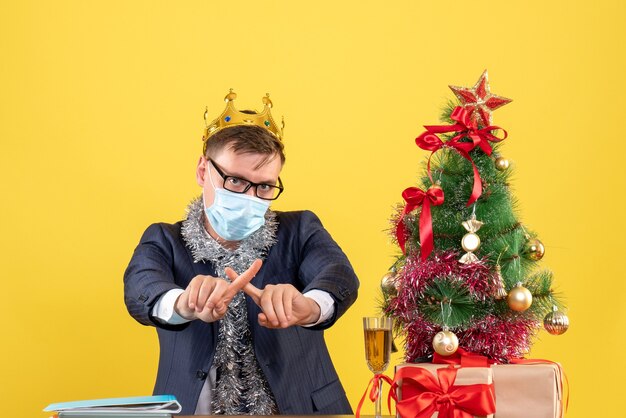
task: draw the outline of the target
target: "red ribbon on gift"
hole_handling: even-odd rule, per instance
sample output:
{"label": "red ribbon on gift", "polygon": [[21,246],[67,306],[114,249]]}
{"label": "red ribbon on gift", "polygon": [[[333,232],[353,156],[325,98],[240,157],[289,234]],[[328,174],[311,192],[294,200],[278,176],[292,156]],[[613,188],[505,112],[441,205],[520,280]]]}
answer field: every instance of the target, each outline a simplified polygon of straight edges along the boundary
{"label": "red ribbon on gift", "polygon": [[[375,374],[373,378],[369,381],[365,391],[357,407],[355,417],[358,418],[360,417],[360,412],[368,391],[369,386],[372,385],[369,396],[370,400],[374,403],[381,395],[380,391],[381,385],[381,381],[386,382],[391,385],[393,384],[392,379],[387,376],[383,374]],[[388,398],[388,407],[391,414],[391,400],[392,399]]]}
{"label": "red ribbon on gift", "polygon": [[[491,155],[493,150],[489,142],[499,142],[505,139],[508,135],[505,130],[497,126],[489,126],[479,129],[476,124],[471,119],[471,112],[462,107],[456,106],[452,113],[450,118],[457,122],[452,125],[439,125],[425,126],[426,131],[416,138],[416,144],[424,150],[431,151],[431,155],[428,160],[427,172],[432,182],[432,177],[430,167],[430,161],[433,154],[440,149],[446,147],[451,148],[455,150],[472,164],[474,176],[473,190],[467,204],[468,207],[477,200],[482,193],[482,182],[478,170],[469,153],[472,150],[477,147],[481,148],[487,155]],[[437,134],[446,133],[453,132],[457,134],[447,142],[442,141]],[[490,133],[495,130],[500,130],[504,132],[504,136],[500,138]],[[464,137],[469,137],[472,142],[460,142]]]}
{"label": "red ribbon on gift", "polygon": [[[457,369],[452,366],[447,368],[437,369],[437,379],[426,369],[411,367],[400,368],[396,373],[390,394],[397,402],[396,407],[401,417],[422,418],[430,418],[434,412],[438,412],[440,418],[469,418],[491,414],[495,412],[495,393],[493,384],[454,385],[457,373]],[[409,387],[418,394],[399,401],[394,393],[402,380],[402,387]]]}
{"label": "red ribbon on gift", "polygon": [[444,192],[439,186],[432,186],[425,192],[417,187],[411,187],[404,190],[402,195],[406,203],[396,227],[396,235],[398,243],[404,254],[405,251],[406,235],[406,227],[404,223],[404,216],[416,208],[422,206],[419,222],[420,244],[421,248],[420,253],[421,259],[424,260],[430,255],[434,247],[431,209],[431,205],[441,205],[444,201]]}
{"label": "red ribbon on gift", "polygon": [[442,356],[434,352],[432,362],[434,364],[445,364],[460,365],[463,367],[489,367],[493,364],[496,364],[496,361],[472,352],[467,351],[459,347],[456,352],[449,356]]}

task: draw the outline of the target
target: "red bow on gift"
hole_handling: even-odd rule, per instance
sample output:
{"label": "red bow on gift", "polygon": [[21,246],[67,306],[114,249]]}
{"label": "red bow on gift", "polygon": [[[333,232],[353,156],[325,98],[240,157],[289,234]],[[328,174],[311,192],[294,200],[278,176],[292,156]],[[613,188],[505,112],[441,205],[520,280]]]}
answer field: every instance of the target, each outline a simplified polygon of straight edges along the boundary
{"label": "red bow on gift", "polygon": [[[430,159],[435,152],[444,147],[448,147],[454,149],[472,164],[474,175],[474,180],[472,193],[468,201],[467,206],[469,206],[477,200],[482,193],[482,184],[478,170],[469,154],[470,151],[477,147],[481,148],[487,155],[491,155],[492,149],[490,142],[498,142],[506,139],[508,133],[503,129],[496,126],[489,126],[479,129],[476,124],[471,119],[471,112],[462,107],[458,106],[452,111],[451,120],[457,121],[454,125],[441,125],[425,126],[426,131],[416,138],[416,144],[421,148],[428,151],[432,151],[430,158],[429,156],[427,171],[432,181],[430,166]],[[436,134],[455,132],[456,136],[444,143]],[[490,133],[495,130],[502,130],[504,135],[501,139]],[[469,137],[473,142],[460,142],[464,137]]]}
{"label": "red bow on gift", "polygon": [[432,217],[430,208],[431,204],[436,206],[441,205],[444,201],[444,191],[438,186],[432,186],[425,192],[417,187],[411,187],[404,190],[402,194],[406,204],[400,216],[400,219],[396,227],[396,235],[398,243],[404,253],[405,252],[406,234],[406,227],[404,223],[404,216],[416,208],[422,206],[419,223],[420,241],[421,250],[420,251],[421,259],[424,260],[430,255],[434,247],[433,240]]}
{"label": "red bow on gift", "polygon": [[401,417],[429,418],[437,411],[439,418],[469,418],[491,414],[495,412],[495,394],[493,384],[480,384],[457,386],[453,385],[458,371],[453,366],[447,368],[437,369],[437,379],[427,369],[408,367],[399,369],[396,373],[390,394],[395,400],[395,392],[398,386],[398,382],[402,380],[402,387],[410,387],[418,394],[398,401],[396,407]]}

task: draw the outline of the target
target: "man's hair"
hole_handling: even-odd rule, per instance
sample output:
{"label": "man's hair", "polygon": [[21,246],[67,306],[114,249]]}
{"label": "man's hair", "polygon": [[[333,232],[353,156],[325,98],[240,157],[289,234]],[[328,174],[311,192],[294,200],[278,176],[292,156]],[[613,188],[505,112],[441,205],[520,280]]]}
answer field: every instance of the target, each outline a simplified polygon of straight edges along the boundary
{"label": "man's hair", "polygon": [[262,166],[272,160],[275,156],[279,156],[283,165],[285,161],[284,147],[282,142],[265,129],[255,125],[240,125],[223,129],[212,136],[207,140],[205,157],[213,159],[217,155],[224,149],[231,149],[238,154],[260,154],[265,156],[257,168]]}

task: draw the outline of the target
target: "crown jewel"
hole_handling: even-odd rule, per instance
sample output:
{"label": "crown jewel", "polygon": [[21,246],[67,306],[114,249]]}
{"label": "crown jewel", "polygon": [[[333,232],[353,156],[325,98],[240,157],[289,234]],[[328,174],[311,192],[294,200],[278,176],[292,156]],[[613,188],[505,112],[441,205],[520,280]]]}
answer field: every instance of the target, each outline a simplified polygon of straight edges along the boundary
{"label": "crown jewel", "polygon": [[270,132],[273,136],[282,141],[284,125],[284,118],[280,126],[274,121],[270,110],[273,105],[268,93],[262,99],[264,106],[263,112],[250,113],[242,112],[236,109],[233,102],[237,98],[237,94],[231,88],[229,92],[225,97],[226,107],[219,117],[209,123],[208,118],[208,107],[204,114],[204,118],[206,126],[202,140],[206,144],[210,137],[223,129],[234,126],[249,125],[256,125]]}

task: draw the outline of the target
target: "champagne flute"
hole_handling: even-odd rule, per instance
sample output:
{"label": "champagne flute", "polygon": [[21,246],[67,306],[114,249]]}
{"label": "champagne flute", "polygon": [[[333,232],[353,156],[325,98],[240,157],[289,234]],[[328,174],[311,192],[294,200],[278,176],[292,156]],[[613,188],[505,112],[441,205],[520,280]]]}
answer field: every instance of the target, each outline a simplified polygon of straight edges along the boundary
{"label": "champagne flute", "polygon": [[[375,374],[380,374],[385,371],[389,364],[391,352],[392,338],[392,319],[387,317],[364,317],[363,322],[365,345],[365,354],[367,363],[370,370]],[[382,418],[381,408],[382,396],[382,379],[379,379],[378,396],[375,403],[375,418]]]}

